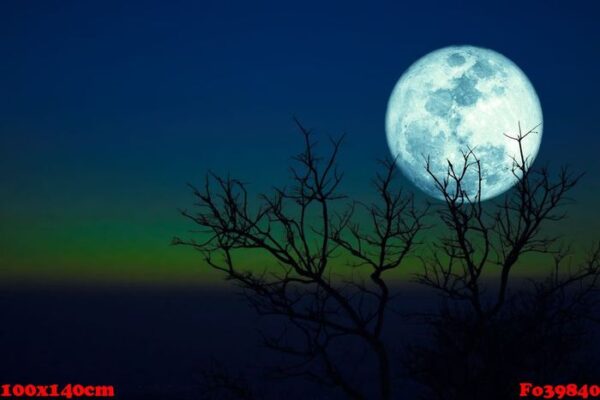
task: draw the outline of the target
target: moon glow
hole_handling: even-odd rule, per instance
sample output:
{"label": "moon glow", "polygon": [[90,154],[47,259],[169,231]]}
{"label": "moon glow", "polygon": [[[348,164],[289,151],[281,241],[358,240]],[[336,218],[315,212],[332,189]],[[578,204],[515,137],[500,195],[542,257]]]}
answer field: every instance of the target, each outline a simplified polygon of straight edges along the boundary
{"label": "moon glow", "polygon": [[[471,46],[453,46],[440,49],[426,55],[414,63],[399,79],[389,99],[386,117],[386,133],[389,148],[401,171],[420,189],[429,195],[439,199],[443,198],[425,167],[426,159],[429,158],[432,173],[441,180],[447,176],[448,162],[456,166],[463,166],[463,153],[471,149],[480,161],[482,178],[481,187],[481,201],[492,198],[511,188],[517,180],[512,171],[514,157],[518,155],[518,143],[504,134],[517,135],[519,123],[524,133],[538,125],[536,132],[523,139],[523,150],[530,163],[535,159],[541,143],[543,117],[540,103],[534,88],[524,73],[512,61],[495,51]],[[471,198],[478,193],[478,174],[475,168],[470,168],[461,184],[463,189]]]}

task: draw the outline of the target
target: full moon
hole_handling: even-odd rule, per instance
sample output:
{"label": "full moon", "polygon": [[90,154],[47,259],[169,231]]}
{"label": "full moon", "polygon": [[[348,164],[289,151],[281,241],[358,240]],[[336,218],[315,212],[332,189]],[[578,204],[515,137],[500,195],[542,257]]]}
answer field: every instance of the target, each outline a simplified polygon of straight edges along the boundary
{"label": "full moon", "polygon": [[[463,153],[471,150],[480,162],[481,178],[480,200],[486,200],[499,195],[511,188],[518,181],[513,172],[514,158],[519,155],[518,143],[505,135],[517,136],[520,124],[523,134],[537,126],[534,132],[522,140],[524,154],[530,164],[535,159],[541,143],[543,117],[540,103],[534,88],[522,70],[509,59],[492,50],[469,46],[451,46],[431,52],[415,62],[401,77],[394,88],[388,103],[386,118],[386,132],[389,148],[401,171],[420,189],[429,195],[439,199],[443,198],[432,177],[426,170],[426,159],[430,160],[430,172],[441,180],[447,176],[449,161],[455,166],[462,167],[464,162]],[[471,166],[461,184],[465,193],[472,198],[478,193],[479,180],[477,169]]]}

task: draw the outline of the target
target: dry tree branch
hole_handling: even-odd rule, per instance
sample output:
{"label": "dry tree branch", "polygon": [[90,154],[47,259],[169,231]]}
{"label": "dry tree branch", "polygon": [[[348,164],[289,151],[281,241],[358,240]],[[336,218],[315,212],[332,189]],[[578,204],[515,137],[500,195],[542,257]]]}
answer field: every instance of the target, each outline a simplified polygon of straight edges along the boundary
{"label": "dry tree branch", "polygon": [[[259,315],[283,317],[304,340],[299,343],[287,343],[287,336],[265,337],[265,347],[301,360],[288,368],[278,368],[280,374],[291,376],[305,376],[340,389],[352,399],[366,398],[360,385],[348,377],[344,367],[331,354],[335,343],[350,338],[361,343],[370,351],[377,365],[378,380],[375,384],[382,399],[390,399],[392,379],[388,352],[381,337],[391,294],[383,274],[400,266],[418,243],[417,234],[425,227],[423,221],[427,209],[417,209],[413,197],[392,189],[396,169],[392,161],[382,161],[383,171],[374,181],[380,202],[367,205],[355,202],[340,214],[334,210],[335,204],[346,197],[338,192],[343,176],[336,164],[343,138],[330,140],[331,152],[324,158],[316,153],[317,144],[311,132],[295,119],[304,143],[304,151],[293,158],[295,165],[291,170],[292,184],[287,188],[275,188],[270,195],[261,195],[255,208],[250,203],[246,184],[236,179],[209,174],[202,189],[189,185],[197,201],[195,211],[180,210],[182,215],[201,227],[204,237],[202,241],[174,239],[174,244],[191,246],[202,253],[207,266],[219,271],[242,288],[249,303]],[[348,281],[332,262],[341,251],[356,261],[368,273],[369,285],[353,274]],[[271,257],[273,264],[258,274],[246,265],[244,255],[249,251],[260,251]],[[358,207],[369,215],[370,227],[366,231],[354,221]],[[320,374],[315,375],[315,365],[321,365]]]}

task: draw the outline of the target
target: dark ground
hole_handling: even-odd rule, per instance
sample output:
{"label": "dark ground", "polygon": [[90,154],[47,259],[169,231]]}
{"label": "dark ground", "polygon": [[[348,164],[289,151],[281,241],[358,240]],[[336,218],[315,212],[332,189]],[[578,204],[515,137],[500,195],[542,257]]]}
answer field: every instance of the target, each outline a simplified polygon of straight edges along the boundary
{"label": "dark ground", "polygon": [[[0,296],[1,323],[0,330],[0,383],[20,383],[51,384],[78,383],[96,385],[114,385],[118,399],[200,399],[200,371],[209,365],[211,357],[219,360],[232,371],[245,371],[251,374],[260,371],[260,367],[274,361],[273,354],[264,351],[259,345],[258,327],[260,323],[243,301],[232,292],[205,289],[75,288],[4,288]],[[309,386],[292,382],[270,385],[271,392],[280,393],[288,400],[295,398],[291,393],[302,399],[329,398]],[[401,334],[399,326],[391,326],[390,333],[398,344],[407,336]],[[260,387],[262,382],[253,382]]]}
{"label": "dark ground", "polygon": [[[0,384],[31,383],[39,385],[78,383],[89,385],[115,385],[116,398],[127,400],[203,400],[202,372],[216,359],[235,375],[242,372],[258,391],[260,399],[294,400],[321,399],[335,400],[343,398],[302,381],[265,382],[263,377],[264,366],[278,364],[279,356],[260,346],[259,327],[270,334],[278,332],[279,323],[261,321],[234,291],[223,289],[183,288],[93,287],[47,287],[3,287],[0,291]],[[398,355],[394,371],[398,371],[400,350],[423,339],[429,328],[408,322],[399,315],[403,312],[423,310],[437,304],[430,292],[402,289],[396,303],[403,305],[399,312],[389,312],[387,320],[386,343],[392,355]],[[395,387],[395,399],[416,399],[419,387],[398,377]],[[599,350],[599,346],[589,343],[589,350]],[[367,371],[361,378],[369,379]]]}
{"label": "dark ground", "polygon": [[247,313],[244,304],[230,294],[200,290],[86,289],[4,289],[1,304],[3,325],[0,329],[2,361],[0,367],[0,375],[5,383],[29,382],[39,384],[61,383],[114,384],[119,398],[186,398],[197,389],[199,371],[211,356],[236,364],[250,362],[257,350],[253,344],[257,339],[254,328],[256,322],[251,313]]}

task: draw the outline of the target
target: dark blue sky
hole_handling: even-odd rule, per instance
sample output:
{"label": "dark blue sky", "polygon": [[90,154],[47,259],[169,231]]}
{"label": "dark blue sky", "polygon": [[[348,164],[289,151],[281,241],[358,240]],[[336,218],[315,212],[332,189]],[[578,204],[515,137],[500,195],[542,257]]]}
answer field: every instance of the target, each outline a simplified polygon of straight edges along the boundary
{"label": "dark blue sky", "polygon": [[[384,132],[385,106],[394,83],[414,60],[435,49],[454,44],[468,44],[491,48],[509,57],[526,72],[539,94],[545,118],[544,137],[538,162],[569,163],[589,174],[581,188],[585,213],[599,219],[595,204],[599,188],[598,137],[600,36],[598,21],[600,6],[595,1],[445,2],[421,1],[385,3],[319,2],[199,2],[17,1],[2,3],[0,13],[0,216],[7,222],[1,230],[3,265],[35,265],[35,259],[22,259],[22,254],[51,251],[31,244],[48,236],[59,236],[64,243],[93,232],[68,259],[75,264],[115,247],[128,256],[100,259],[113,266],[129,263],[145,249],[167,240],[178,223],[174,209],[189,202],[184,183],[201,177],[209,168],[268,184],[284,178],[288,157],[298,151],[299,139],[290,120],[293,114],[321,133],[348,133],[343,161],[355,190],[367,190],[375,159],[388,155]],[[58,265],[66,260],[48,253],[46,258]],[[139,263],[146,264],[166,255],[161,253]],[[105,247],[97,245],[100,236]]]}

